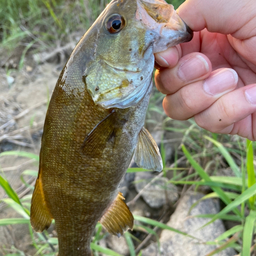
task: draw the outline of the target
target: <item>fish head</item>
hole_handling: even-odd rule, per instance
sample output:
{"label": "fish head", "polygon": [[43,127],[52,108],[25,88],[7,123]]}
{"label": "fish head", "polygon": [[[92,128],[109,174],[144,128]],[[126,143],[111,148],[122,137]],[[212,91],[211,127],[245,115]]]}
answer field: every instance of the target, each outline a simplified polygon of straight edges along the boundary
{"label": "fish head", "polygon": [[166,50],[169,47],[191,40],[193,36],[193,32],[182,20],[175,11],[172,5],[168,4],[163,0],[113,0],[108,5],[90,29],[95,31],[93,56],[90,62],[86,65],[86,69],[84,73],[84,79],[88,91],[92,97],[93,101],[104,108],[119,108],[123,109],[136,105],[148,91],[151,83],[154,66],[154,53]]}

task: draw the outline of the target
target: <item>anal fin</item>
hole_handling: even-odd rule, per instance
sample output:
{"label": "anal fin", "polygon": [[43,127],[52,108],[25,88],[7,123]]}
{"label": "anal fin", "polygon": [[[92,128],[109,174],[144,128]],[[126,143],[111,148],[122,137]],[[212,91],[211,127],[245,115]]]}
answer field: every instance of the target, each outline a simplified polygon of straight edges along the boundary
{"label": "anal fin", "polygon": [[135,161],[138,166],[147,169],[160,172],[163,168],[162,158],[161,157],[158,146],[157,145],[150,133],[143,127],[139,134],[138,143],[135,152]]}
{"label": "anal fin", "polygon": [[107,231],[111,234],[115,235],[119,237],[124,234],[123,233],[123,232],[130,228],[131,229],[133,228],[133,224],[134,220],[133,216],[128,207],[124,202],[125,198],[123,196],[121,192],[119,192],[115,200],[114,201],[102,217],[100,221],[100,222]]}
{"label": "anal fin", "polygon": [[36,181],[35,187],[32,198],[30,220],[31,224],[35,231],[40,232],[41,232],[45,229],[46,229],[50,226],[52,221],[52,217],[50,212],[46,204],[44,194],[43,192],[40,172],[39,171],[39,176]]}

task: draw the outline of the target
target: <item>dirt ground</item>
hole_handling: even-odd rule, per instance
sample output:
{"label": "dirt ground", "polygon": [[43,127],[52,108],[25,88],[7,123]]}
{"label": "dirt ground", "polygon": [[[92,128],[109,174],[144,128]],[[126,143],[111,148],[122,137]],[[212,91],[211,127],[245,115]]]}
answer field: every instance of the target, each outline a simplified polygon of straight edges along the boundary
{"label": "dirt ground", "polygon": [[[60,67],[55,64],[46,63],[42,65],[36,65],[36,67],[24,66],[23,70],[19,72],[14,70],[8,77],[4,69],[0,69],[0,152],[14,150],[31,152],[35,154],[39,153],[44,120],[48,102],[60,72]],[[23,171],[28,170],[38,170],[38,165],[37,161],[22,157],[14,156],[1,156],[0,161],[1,175],[7,179],[15,191],[22,197],[26,196],[31,191],[22,182],[20,178]],[[0,256],[5,255],[9,250],[3,248],[12,248],[12,252],[18,249],[27,253],[32,249],[28,226],[24,225],[16,225],[0,227]],[[0,219],[5,218],[21,217],[12,209],[8,208],[2,203],[0,203]],[[29,184],[33,184],[35,178],[27,177],[23,177]],[[0,187],[0,199],[6,198],[4,190]]]}

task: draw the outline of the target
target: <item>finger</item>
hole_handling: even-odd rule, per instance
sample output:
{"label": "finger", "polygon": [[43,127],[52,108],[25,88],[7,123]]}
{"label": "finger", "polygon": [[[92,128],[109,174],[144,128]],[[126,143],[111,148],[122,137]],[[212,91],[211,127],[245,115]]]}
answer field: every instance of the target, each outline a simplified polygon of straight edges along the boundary
{"label": "finger", "polygon": [[255,9],[255,0],[243,0],[245,1],[237,0],[227,1],[219,0],[188,0],[183,4],[179,7],[178,12],[180,16],[188,25],[192,30],[198,31],[207,28],[211,32],[218,32],[226,34],[231,34],[235,33],[239,38],[239,34],[244,33],[240,29],[245,27],[250,24],[251,20],[255,17],[256,10]]}
{"label": "finger", "polygon": [[174,93],[187,84],[196,81],[201,80],[209,76],[212,70],[211,63],[208,58],[204,55],[200,53],[191,53],[181,58],[177,65],[171,69],[157,70],[155,74],[155,78],[156,86],[158,90],[165,94],[170,94]]}
{"label": "finger", "polygon": [[169,67],[170,68],[176,66],[181,55],[181,50],[179,45],[174,47],[169,48],[166,50],[162,52],[158,53],[155,54],[155,61],[158,66],[156,67],[159,68],[165,68]]}
{"label": "finger", "polygon": [[215,71],[211,73],[211,74],[207,79],[198,81],[183,87],[177,92],[171,95],[166,96],[163,102],[163,106],[165,111],[167,115],[174,119],[179,120],[185,120],[199,113],[208,108],[217,100],[222,96],[227,93],[233,90],[237,87],[238,77],[237,73],[233,70],[224,68]]}
{"label": "finger", "polygon": [[[231,133],[235,126],[235,123],[245,118],[256,111],[256,84],[253,84],[240,88],[225,95],[218,100],[209,108],[202,112],[194,116],[196,122],[199,126],[212,132],[221,133]],[[246,127],[243,128],[246,129]]]}

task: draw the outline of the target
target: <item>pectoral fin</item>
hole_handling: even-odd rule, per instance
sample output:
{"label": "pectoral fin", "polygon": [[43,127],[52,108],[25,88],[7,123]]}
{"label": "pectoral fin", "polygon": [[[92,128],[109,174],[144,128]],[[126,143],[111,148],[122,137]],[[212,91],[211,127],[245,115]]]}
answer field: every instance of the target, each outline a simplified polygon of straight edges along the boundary
{"label": "pectoral fin", "polygon": [[133,228],[133,224],[134,218],[127,205],[125,204],[123,195],[119,192],[115,200],[108,209],[102,217],[100,221],[100,222],[106,230],[110,233],[119,237],[124,234],[123,233],[123,232],[130,228],[131,229]]}
{"label": "pectoral fin", "polygon": [[114,110],[108,115],[94,127],[92,131],[87,135],[82,146],[82,150],[89,156],[94,155],[96,155],[101,152],[104,148],[108,140],[114,132],[114,124],[115,112]]}
{"label": "pectoral fin", "polygon": [[43,190],[42,188],[41,175],[39,171],[39,176],[37,180],[36,181],[35,187],[32,198],[31,207],[31,211],[30,220],[31,224],[35,231],[40,232],[50,227],[52,221],[52,217],[49,209],[46,203]]}
{"label": "pectoral fin", "polygon": [[147,169],[160,172],[161,170],[162,172],[163,166],[162,159],[160,154],[159,149],[156,143],[148,131],[143,127],[139,134],[139,137],[137,146],[135,152],[135,161],[138,166]]}

